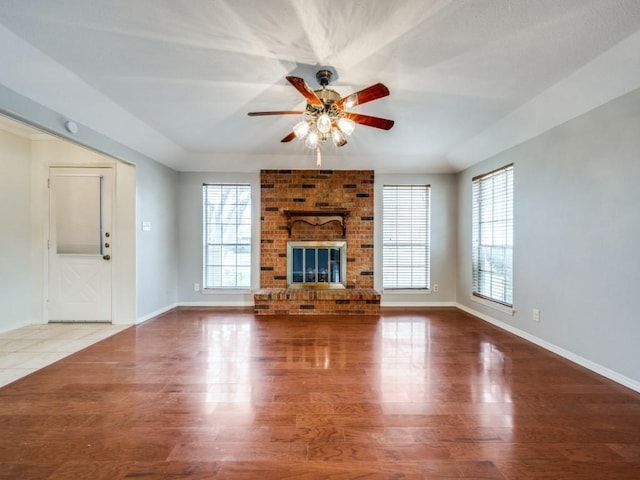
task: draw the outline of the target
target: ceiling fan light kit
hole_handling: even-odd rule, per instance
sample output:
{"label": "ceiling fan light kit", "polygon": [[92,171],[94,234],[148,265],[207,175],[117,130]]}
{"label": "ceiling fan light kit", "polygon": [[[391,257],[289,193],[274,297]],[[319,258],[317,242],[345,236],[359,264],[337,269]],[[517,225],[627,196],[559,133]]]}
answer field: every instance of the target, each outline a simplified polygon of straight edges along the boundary
{"label": "ceiling fan light kit", "polygon": [[381,129],[388,130],[393,127],[395,121],[382,118],[348,112],[343,109],[348,108],[375,100],[389,95],[389,90],[384,84],[378,83],[362,90],[351,94],[346,97],[342,97],[334,90],[327,88],[332,75],[331,70],[321,69],[316,74],[316,78],[322,89],[313,91],[301,77],[287,76],[286,79],[307,99],[307,105],[305,111],[283,111],[249,112],[249,116],[279,115],[286,114],[302,114],[306,118],[293,126],[293,131],[280,141],[289,142],[295,138],[302,140],[307,147],[316,150],[318,168],[321,164],[320,145],[330,139],[336,148],[343,147],[347,142],[346,137],[352,134],[356,124],[360,124]]}
{"label": "ceiling fan light kit", "polygon": [[337,125],[339,130],[346,135],[351,135],[355,128],[355,122],[347,118],[343,117],[338,120]]}

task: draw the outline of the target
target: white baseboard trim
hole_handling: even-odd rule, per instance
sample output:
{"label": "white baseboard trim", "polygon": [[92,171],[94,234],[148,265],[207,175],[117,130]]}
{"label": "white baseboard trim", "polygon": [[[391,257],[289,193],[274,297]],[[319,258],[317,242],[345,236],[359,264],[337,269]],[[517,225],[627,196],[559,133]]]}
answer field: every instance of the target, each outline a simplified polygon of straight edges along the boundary
{"label": "white baseboard trim", "polygon": [[461,310],[522,338],[543,348],[609,379],[635,391],[640,393],[640,382],[625,376],[619,373],[601,365],[555,345],[520,329],[477,311],[459,303],[455,306]]}
{"label": "white baseboard trim", "polygon": [[235,302],[223,301],[221,302],[179,302],[171,304],[137,319],[135,325],[139,324],[165,313],[168,311],[178,307],[254,307],[253,301],[239,301]]}
{"label": "white baseboard trim", "polygon": [[383,307],[404,308],[419,307],[458,307],[458,304],[455,302],[430,302],[426,301],[408,302],[404,301],[400,302],[397,302],[381,300],[380,306]]}
{"label": "white baseboard trim", "polygon": [[8,333],[9,332],[32,325],[39,325],[39,323],[30,323],[26,324],[18,325],[12,327],[6,328],[4,327],[0,329],[0,334]]}
{"label": "white baseboard trim", "polygon": [[141,317],[137,317],[135,325],[140,324],[155,317],[167,312],[168,311],[180,305],[178,303],[174,303],[155,311]]}
{"label": "white baseboard trim", "polygon": [[186,307],[254,307],[253,299],[249,300],[225,301],[191,302],[180,302],[177,306]]}

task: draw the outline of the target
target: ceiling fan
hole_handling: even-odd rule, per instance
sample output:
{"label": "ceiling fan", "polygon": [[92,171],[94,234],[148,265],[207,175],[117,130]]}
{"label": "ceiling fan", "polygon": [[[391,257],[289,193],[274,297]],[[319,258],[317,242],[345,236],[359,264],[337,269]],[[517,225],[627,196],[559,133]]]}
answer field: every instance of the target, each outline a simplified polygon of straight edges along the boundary
{"label": "ceiling fan", "polygon": [[316,78],[321,88],[313,91],[302,78],[293,76],[285,77],[307,100],[306,110],[301,110],[254,112],[248,112],[249,116],[301,114],[306,117],[294,126],[292,132],[283,138],[280,142],[290,142],[295,138],[304,139],[307,147],[317,149],[320,143],[331,139],[336,147],[341,147],[347,143],[346,137],[352,133],[356,123],[389,131],[393,126],[395,121],[382,118],[345,111],[345,109],[369,102],[390,95],[387,87],[381,83],[376,84],[342,98],[335,90],[327,88],[332,75],[331,70],[321,69],[316,74]]}

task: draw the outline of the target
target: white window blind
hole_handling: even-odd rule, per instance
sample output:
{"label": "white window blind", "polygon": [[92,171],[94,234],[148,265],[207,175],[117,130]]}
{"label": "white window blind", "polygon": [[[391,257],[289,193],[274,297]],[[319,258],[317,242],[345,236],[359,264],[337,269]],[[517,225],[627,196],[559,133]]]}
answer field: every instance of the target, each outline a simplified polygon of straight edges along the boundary
{"label": "white window blind", "polygon": [[473,295],[491,300],[510,307],[513,305],[513,165],[508,165],[495,171],[474,178],[472,182],[472,273]]}
{"label": "white window blind", "polygon": [[230,288],[235,289],[247,289],[251,287],[251,190],[250,185],[240,184],[204,184],[203,188],[204,214],[204,223],[203,288],[208,289]]}
{"label": "white window blind", "polygon": [[430,285],[430,185],[384,185],[383,193],[383,289],[427,289]]}

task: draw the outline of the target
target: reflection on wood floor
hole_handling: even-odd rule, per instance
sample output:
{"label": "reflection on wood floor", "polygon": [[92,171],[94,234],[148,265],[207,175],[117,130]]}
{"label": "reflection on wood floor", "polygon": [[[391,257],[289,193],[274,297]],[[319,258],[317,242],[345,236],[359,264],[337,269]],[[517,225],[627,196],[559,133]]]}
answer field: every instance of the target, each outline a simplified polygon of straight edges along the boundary
{"label": "reflection on wood floor", "polygon": [[218,309],[177,309],[136,327],[128,329],[0,389],[0,478],[103,479],[145,478],[236,479],[542,479],[638,479],[640,470],[640,395],[455,309],[385,310],[380,316],[256,317],[248,310]]}

